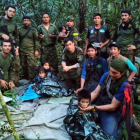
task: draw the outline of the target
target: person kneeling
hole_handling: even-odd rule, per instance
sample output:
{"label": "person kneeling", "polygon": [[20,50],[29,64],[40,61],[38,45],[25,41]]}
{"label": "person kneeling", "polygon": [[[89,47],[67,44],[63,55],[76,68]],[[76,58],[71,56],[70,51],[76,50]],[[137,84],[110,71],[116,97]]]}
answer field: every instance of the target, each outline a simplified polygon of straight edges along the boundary
{"label": "person kneeling", "polygon": [[14,61],[14,57],[11,53],[12,48],[12,44],[10,40],[3,40],[1,43],[1,49],[2,51],[0,53],[0,69],[1,73],[0,82],[0,89],[4,90],[4,91],[10,88],[16,87],[15,86],[14,82],[15,70]]}
{"label": "person kneeling", "polygon": [[101,126],[103,130],[107,133],[111,135],[116,139],[122,139],[122,135],[120,135],[118,134],[122,131],[122,127],[118,124],[120,123],[122,119],[121,112],[120,108],[123,102],[124,98],[124,94],[125,86],[130,83],[127,80],[126,72],[127,70],[127,66],[125,62],[121,59],[113,59],[110,65],[110,72],[105,73],[101,78],[99,83],[95,90],[91,93],[91,102],[93,102],[99,95],[99,98],[97,102],[96,103],[97,106],[89,106],[85,109],[81,109],[84,111],[87,111],[95,109],[97,111],[99,111],[99,117],[101,122]]}

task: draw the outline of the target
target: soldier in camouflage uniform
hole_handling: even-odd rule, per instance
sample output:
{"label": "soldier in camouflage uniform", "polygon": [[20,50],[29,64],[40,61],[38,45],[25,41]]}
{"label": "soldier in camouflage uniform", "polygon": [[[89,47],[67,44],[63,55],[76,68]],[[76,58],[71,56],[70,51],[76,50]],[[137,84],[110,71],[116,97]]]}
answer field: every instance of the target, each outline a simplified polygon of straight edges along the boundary
{"label": "soldier in camouflage uniform", "polygon": [[18,43],[17,28],[17,26],[15,22],[14,20],[13,22],[12,18],[15,16],[16,8],[13,6],[8,6],[6,9],[5,14],[6,12],[6,15],[0,19],[0,23],[1,29],[3,26],[7,26],[8,32],[8,34],[2,30],[0,30],[0,43],[3,39],[7,40],[9,39],[13,40],[14,43],[16,48],[15,49],[14,64],[15,62],[15,83],[17,86],[19,82],[19,78],[20,64],[18,49],[18,45],[17,47]]}
{"label": "soldier in camouflage uniform", "polygon": [[82,67],[83,60],[84,58],[83,53],[81,48],[77,47],[74,46],[74,41],[72,39],[68,38],[66,38],[64,42],[66,48],[63,53],[62,58],[62,62],[60,68],[59,66],[59,71],[62,76],[66,79],[67,84],[68,86],[70,82],[71,84],[71,80],[75,81],[77,86],[76,87],[77,89],[80,85],[80,78]]}
{"label": "soldier in camouflage uniform", "polygon": [[56,48],[55,46],[58,34],[59,34],[57,29],[55,25],[54,25],[49,22],[50,20],[49,14],[48,13],[44,13],[42,16],[42,21],[44,22],[40,25],[38,27],[39,36],[40,40],[41,50],[41,59],[39,60],[44,61],[48,61],[50,65],[53,69],[55,74],[59,73],[58,72],[58,58]]}
{"label": "soldier in camouflage uniform", "polygon": [[[68,32],[69,30],[69,35],[66,37],[69,38],[73,39],[73,40],[75,44],[76,45],[77,45],[79,38],[79,33],[77,29],[76,29],[74,25],[75,25],[75,22],[73,17],[72,16],[68,16],[70,17],[67,17],[67,22],[66,23],[67,27],[66,28]],[[61,38],[65,37],[64,34],[59,34],[60,39]]]}
{"label": "soldier in camouflage uniform", "polygon": [[133,59],[134,51],[136,48],[134,44],[134,40],[135,36],[136,33],[140,34],[140,31],[137,27],[136,29],[136,25],[131,20],[131,11],[128,9],[123,9],[121,12],[121,16],[122,22],[116,29],[113,37],[113,41],[115,41],[119,43],[121,47],[121,54],[126,57],[130,60],[132,61]]}
{"label": "soldier in camouflage uniform", "polygon": [[1,88],[8,89],[9,87],[11,88],[15,86],[14,81],[15,68],[14,65],[14,58],[12,54],[10,54],[11,48],[12,50],[11,42],[8,40],[3,40],[1,43],[1,49],[2,51],[0,53],[0,69],[2,76],[0,78],[0,90]]}
{"label": "soldier in camouflage uniform", "polygon": [[36,73],[36,64],[37,66],[35,58],[36,57],[39,55],[39,46],[38,37],[38,33],[36,29],[30,26],[31,22],[31,20],[29,16],[24,16],[23,19],[23,26],[22,26],[18,29],[19,39],[19,47],[20,61],[23,71],[23,78],[32,80],[35,77]]}

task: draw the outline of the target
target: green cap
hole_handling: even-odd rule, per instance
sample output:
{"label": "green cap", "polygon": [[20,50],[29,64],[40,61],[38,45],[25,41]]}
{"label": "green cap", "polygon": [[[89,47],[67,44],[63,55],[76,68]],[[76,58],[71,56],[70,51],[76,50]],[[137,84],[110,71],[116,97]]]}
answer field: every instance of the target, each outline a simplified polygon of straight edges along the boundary
{"label": "green cap", "polygon": [[73,21],[74,23],[74,17],[70,16],[68,16],[66,20],[68,22],[69,21]]}

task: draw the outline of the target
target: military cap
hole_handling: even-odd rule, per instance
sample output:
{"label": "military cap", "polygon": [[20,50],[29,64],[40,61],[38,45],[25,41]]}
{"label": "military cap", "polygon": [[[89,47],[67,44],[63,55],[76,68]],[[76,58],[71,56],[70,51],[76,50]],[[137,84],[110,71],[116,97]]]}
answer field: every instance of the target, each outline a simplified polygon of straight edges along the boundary
{"label": "military cap", "polygon": [[74,23],[74,17],[72,16],[68,16],[66,20],[68,22],[69,21],[73,21]]}

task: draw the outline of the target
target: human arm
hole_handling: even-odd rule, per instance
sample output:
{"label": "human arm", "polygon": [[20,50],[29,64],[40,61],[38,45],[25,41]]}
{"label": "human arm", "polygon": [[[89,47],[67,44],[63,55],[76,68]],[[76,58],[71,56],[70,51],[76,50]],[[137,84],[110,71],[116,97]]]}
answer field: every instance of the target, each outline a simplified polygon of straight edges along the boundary
{"label": "human arm", "polygon": [[102,44],[98,47],[101,48],[102,48],[107,45],[110,41],[110,39],[107,39],[103,44],[102,42],[99,44]]}
{"label": "human arm", "polygon": [[12,62],[8,71],[9,82],[14,82],[15,74],[15,59],[14,61],[15,57],[12,57]]}
{"label": "human arm", "polygon": [[8,89],[8,85],[7,87],[8,83],[7,82],[1,79],[0,78],[0,82],[1,86],[5,89]]}
{"label": "human arm", "polygon": [[79,68],[78,67],[75,63],[74,65],[68,66],[63,66],[63,71],[67,72],[68,71],[71,69]]}
{"label": "human arm", "polygon": [[[121,104],[122,103],[114,98],[116,97],[113,97],[111,104],[104,105],[96,106],[90,106],[83,110],[83,111],[87,111],[94,110],[94,109],[98,111],[115,111]],[[82,110],[82,109],[81,108],[81,110]]]}
{"label": "human arm", "polygon": [[103,69],[104,74],[105,73],[109,71],[108,69],[108,65],[106,60],[104,58],[102,61]]}
{"label": "human arm", "polygon": [[126,63],[128,66],[129,70],[133,71],[130,73],[130,74],[128,78],[128,81],[131,82],[137,71],[137,69],[129,59],[128,60],[127,58]]}
{"label": "human arm", "polygon": [[35,56],[36,58],[39,54],[40,46],[38,38],[38,33],[36,29],[34,30],[33,31],[33,35],[34,39],[32,40],[34,40],[34,44]]}
{"label": "human arm", "polygon": [[107,40],[105,42],[101,42],[101,46],[98,48],[103,48],[105,46],[109,43],[111,38],[110,33],[107,27],[108,26],[104,26],[105,30],[105,35]]}
{"label": "human arm", "polygon": [[50,38],[56,38],[57,40],[59,33],[55,25],[54,27],[54,32],[48,36],[52,37]]}
{"label": "human arm", "polygon": [[86,75],[86,60],[84,60],[82,69],[81,78],[81,86],[78,90],[77,88],[76,94],[81,90],[83,89],[85,83]]}

